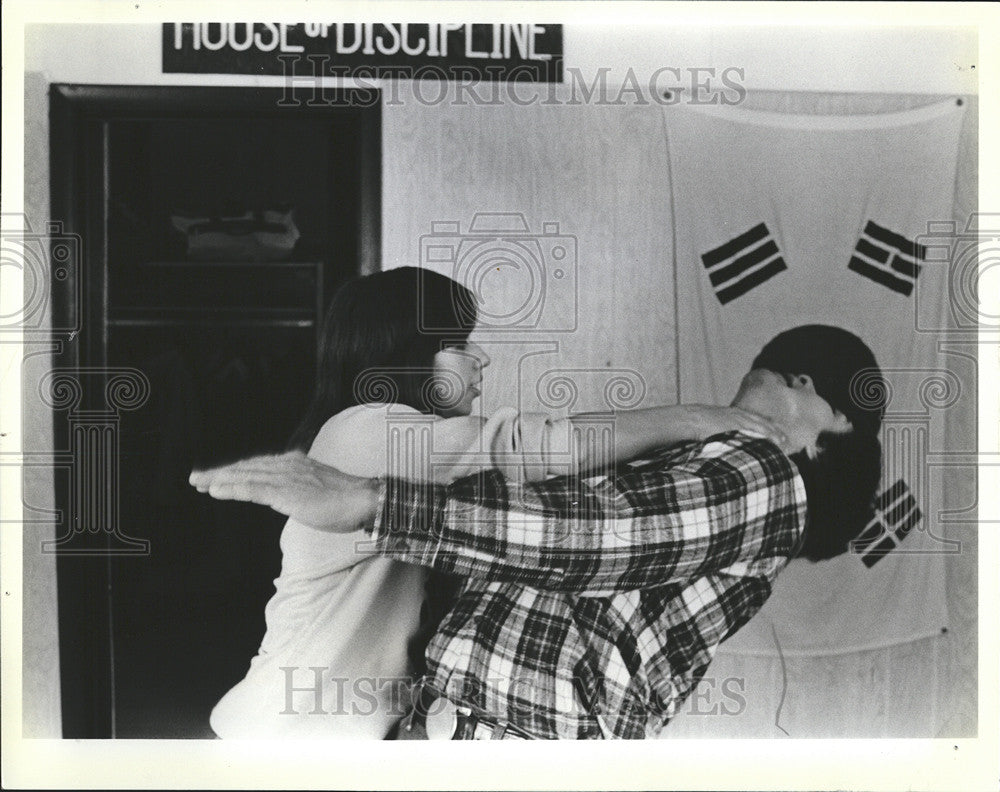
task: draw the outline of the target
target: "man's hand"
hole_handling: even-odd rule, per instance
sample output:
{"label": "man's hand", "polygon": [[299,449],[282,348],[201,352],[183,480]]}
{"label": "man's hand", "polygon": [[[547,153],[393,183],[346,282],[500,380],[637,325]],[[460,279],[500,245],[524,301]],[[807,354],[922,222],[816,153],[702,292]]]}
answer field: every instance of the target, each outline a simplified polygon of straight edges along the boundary
{"label": "man's hand", "polygon": [[276,456],[259,456],[210,470],[192,472],[189,479],[191,485],[217,499],[246,501],[268,506],[303,523],[323,531],[345,533],[372,525],[377,498],[374,480],[350,476],[296,451]]}

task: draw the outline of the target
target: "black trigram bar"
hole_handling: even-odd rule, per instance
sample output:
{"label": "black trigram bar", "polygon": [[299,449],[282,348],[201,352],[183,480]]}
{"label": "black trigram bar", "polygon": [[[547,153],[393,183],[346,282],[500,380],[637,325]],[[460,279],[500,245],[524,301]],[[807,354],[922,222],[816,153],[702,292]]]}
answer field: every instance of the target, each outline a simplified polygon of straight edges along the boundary
{"label": "black trigram bar", "polygon": [[892,535],[888,535],[872,548],[864,551],[862,561],[869,569],[882,558],[897,548],[905,537],[920,521],[922,514],[919,508],[915,508],[896,529]]}
{"label": "black trigram bar", "polygon": [[907,297],[912,293],[915,281],[920,271],[919,260],[924,260],[927,248],[869,220],[866,224],[848,264],[850,270]]}
{"label": "black trigram bar", "polygon": [[851,551],[862,555],[862,561],[869,568],[886,555],[896,549],[906,536],[919,522],[922,517],[922,513],[914,497],[903,479],[898,479],[894,484],[877,496],[875,504],[875,516],[860,536],[851,542]]}
{"label": "black trigram bar", "polygon": [[778,248],[765,223],[761,223],[719,246],[702,254],[703,265],[709,272],[709,279],[720,302],[726,304],[768,280],[787,268]]}

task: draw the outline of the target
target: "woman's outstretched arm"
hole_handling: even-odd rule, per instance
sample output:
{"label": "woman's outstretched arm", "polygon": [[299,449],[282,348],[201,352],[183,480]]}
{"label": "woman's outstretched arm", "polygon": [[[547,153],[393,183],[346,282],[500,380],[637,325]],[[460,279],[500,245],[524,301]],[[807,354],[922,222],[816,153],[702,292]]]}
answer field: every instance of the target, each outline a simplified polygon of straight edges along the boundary
{"label": "woman's outstretched arm", "polygon": [[767,418],[740,408],[694,404],[665,406],[605,413],[582,413],[563,419],[553,419],[543,413],[518,413],[512,410],[502,411],[483,426],[483,432],[490,439],[492,454],[489,464],[481,467],[497,467],[510,478],[529,481],[540,481],[551,475],[608,474],[618,463],[633,459],[656,449],[686,441],[699,440],[729,431],[738,431],[762,437],[780,446],[785,442],[782,432]]}
{"label": "woman's outstretched arm", "polygon": [[346,434],[381,435],[379,475],[401,479],[445,483],[481,470],[498,469],[511,481],[541,481],[551,476],[612,473],[618,463],[679,442],[702,439],[729,431],[739,431],[768,439],[780,446],[783,439],[779,430],[767,419],[737,407],[717,407],[697,404],[656,407],[610,413],[584,413],[560,420],[542,412],[519,412],[511,408],[500,409],[487,419],[476,416],[442,418],[390,407],[357,410]]}
{"label": "woman's outstretched arm", "polygon": [[782,447],[784,435],[769,419],[741,408],[692,404],[663,406],[617,412],[610,416],[609,426],[614,445],[607,446],[591,440],[595,417],[600,420],[605,414],[580,414],[568,419],[574,438],[574,472],[602,471],[614,463],[632,459],[657,448],[685,441],[700,440],[729,431],[737,431],[760,436]]}

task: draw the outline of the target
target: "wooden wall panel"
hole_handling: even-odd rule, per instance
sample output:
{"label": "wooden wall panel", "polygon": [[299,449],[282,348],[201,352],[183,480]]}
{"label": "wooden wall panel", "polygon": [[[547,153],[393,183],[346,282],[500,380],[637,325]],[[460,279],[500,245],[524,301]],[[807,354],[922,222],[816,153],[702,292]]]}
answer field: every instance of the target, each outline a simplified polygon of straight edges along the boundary
{"label": "wooden wall panel", "polygon": [[[669,191],[663,123],[658,108],[571,106],[426,106],[409,99],[405,106],[385,106],[383,136],[383,261],[386,268],[420,263],[420,236],[430,233],[432,221],[459,221],[464,233],[476,212],[522,212],[532,232],[542,232],[544,223],[559,223],[559,232],[576,238],[578,300],[548,292],[543,315],[553,321],[510,334],[480,330],[475,338],[486,347],[494,362],[487,374],[483,405],[488,410],[510,403],[532,410],[545,406],[534,391],[539,378],[551,368],[597,369],[592,376],[579,376],[580,394],[572,409],[600,409],[604,402],[601,369],[633,369],[644,378],[647,404],[673,402],[676,397]],[[525,281],[512,276],[489,294],[520,306],[526,293]],[[524,360],[522,352],[555,348],[554,352]],[[554,332],[553,326],[566,327],[575,318],[577,327],[569,332]]]}

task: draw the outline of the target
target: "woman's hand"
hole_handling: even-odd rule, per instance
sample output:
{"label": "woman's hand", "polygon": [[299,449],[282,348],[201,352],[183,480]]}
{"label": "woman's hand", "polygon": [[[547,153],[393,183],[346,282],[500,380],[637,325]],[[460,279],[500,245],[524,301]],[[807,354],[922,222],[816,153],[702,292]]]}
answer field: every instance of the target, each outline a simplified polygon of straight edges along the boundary
{"label": "woman's hand", "polygon": [[730,431],[741,431],[762,436],[783,449],[787,446],[787,438],[784,432],[768,418],[742,408],[695,404],[691,405],[680,405],[680,409],[684,410],[685,420],[690,427],[692,439],[704,439],[710,436]]}
{"label": "woman's hand", "polygon": [[265,505],[316,529],[336,533],[346,533],[370,526],[373,521],[377,499],[375,481],[348,475],[296,451],[276,456],[258,456],[210,470],[192,472],[189,479],[191,485],[217,499],[245,501]]}

